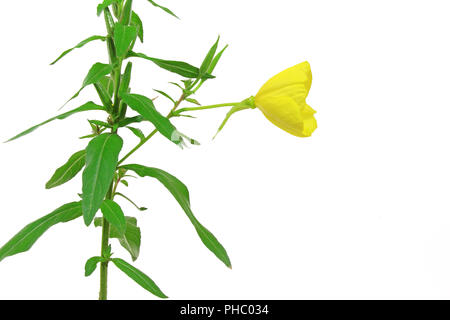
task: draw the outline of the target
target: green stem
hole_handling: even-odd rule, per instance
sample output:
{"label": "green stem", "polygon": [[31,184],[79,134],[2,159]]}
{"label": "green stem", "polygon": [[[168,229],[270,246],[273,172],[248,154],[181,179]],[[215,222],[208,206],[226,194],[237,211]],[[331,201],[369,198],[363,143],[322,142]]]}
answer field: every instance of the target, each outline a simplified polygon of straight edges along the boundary
{"label": "green stem", "polygon": [[[102,229],[101,252],[101,256],[106,260],[100,263],[100,285],[99,300],[107,300],[107,292],[108,270],[108,259],[110,258],[105,256],[105,252],[107,252],[109,246],[109,242],[110,226],[109,222],[103,217],[102,220]],[[106,198],[112,200],[113,196],[113,190],[115,189],[114,182],[112,182]]]}
{"label": "green stem", "polygon": [[[108,261],[103,261],[105,262],[101,262],[100,269],[100,287],[99,300],[107,300],[107,290],[108,268]],[[102,226],[102,244],[101,248],[102,252],[102,255],[107,249],[109,245],[109,238],[110,226],[108,221],[104,218],[103,217]]]}
{"label": "green stem", "polygon": [[178,115],[183,112],[190,111],[194,111],[212,109],[216,108],[225,107],[236,106],[242,104],[241,102],[235,102],[233,103],[227,103],[219,104],[204,106],[195,107],[187,108],[183,108],[176,111],[175,115]]}

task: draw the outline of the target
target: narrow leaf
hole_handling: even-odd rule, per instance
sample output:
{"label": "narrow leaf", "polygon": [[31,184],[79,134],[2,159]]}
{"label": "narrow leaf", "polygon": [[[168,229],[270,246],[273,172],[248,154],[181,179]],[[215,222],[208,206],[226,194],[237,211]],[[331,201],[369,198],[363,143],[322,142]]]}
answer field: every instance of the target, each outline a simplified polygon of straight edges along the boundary
{"label": "narrow leaf", "polygon": [[218,44],[219,44],[220,36],[217,39],[217,40],[210,49],[205,58],[200,68],[200,74],[207,73],[213,59],[217,50]]}
{"label": "narrow leaf", "polygon": [[153,177],[160,181],[172,194],[184,211],[195,228],[200,238],[207,248],[211,251],[227,266],[231,269],[231,262],[225,249],[211,232],[204,227],[196,218],[193,213],[190,206],[189,191],[185,185],[175,177],[164,171],[156,168],[147,167],[136,164],[122,166],[123,169],[131,170],[142,177]]}
{"label": "narrow leaf", "polygon": [[137,128],[128,126],[127,127],[134,135],[138,137],[141,141],[145,139],[145,136],[141,130]]}
{"label": "narrow leaf", "polygon": [[214,58],[209,67],[207,71],[208,73],[212,73],[217,65],[223,54],[228,47],[228,45],[226,45]]}
{"label": "narrow leaf", "polygon": [[[180,75],[187,78],[196,78],[200,76],[200,71],[198,68],[191,65],[185,62],[169,60],[165,60],[151,57],[141,53],[130,52],[127,57],[137,57],[145,59],[151,61],[160,67],[166,70]],[[213,78],[215,77],[207,73],[203,75],[203,78]]]}
{"label": "narrow leaf", "polygon": [[120,23],[116,23],[114,33],[114,42],[117,56],[121,58],[125,57],[132,44],[135,40],[137,36],[137,28],[134,26],[130,26],[124,25]]}
{"label": "narrow leaf", "polygon": [[178,19],[180,18],[174,14],[171,10],[158,4],[151,0],[148,0],[150,3],[156,7],[157,7],[163,10],[167,13],[173,16]]}
{"label": "narrow leaf", "polygon": [[166,93],[163,91],[154,89],[152,89],[156,92],[162,95],[171,101],[172,101],[175,105],[176,101]]}
{"label": "narrow leaf", "polygon": [[119,233],[120,235],[124,235],[126,228],[126,220],[123,212],[119,205],[115,202],[111,200],[105,199],[107,200],[104,200],[101,206],[101,210],[103,214],[103,215],[110,224],[114,226]]}
{"label": "narrow leaf", "polygon": [[144,32],[142,20],[140,18],[138,14],[133,11],[132,13],[132,17],[131,24],[135,26],[137,28],[138,36],[142,44],[144,41]]}
{"label": "narrow leaf", "polygon": [[46,124],[55,120],[62,120],[76,113],[87,111],[98,110],[105,110],[103,107],[92,102],[87,102],[87,103],[79,107],[49,119],[26,130],[13,137],[6,141],[4,142],[9,142],[19,138],[28,134],[32,132],[41,126],[45,125]]}
{"label": "narrow leaf", "polygon": [[122,77],[120,84],[119,90],[119,94],[122,95],[123,93],[127,93],[128,91],[131,79],[132,67],[132,63],[130,62],[128,62]]}
{"label": "narrow leaf", "polygon": [[[123,6],[122,13],[121,11],[120,23],[122,23],[124,25],[129,25],[131,21],[132,13],[132,8],[133,0],[126,0],[125,4]],[[123,0],[122,1],[123,3]]]}
{"label": "narrow leaf", "polygon": [[55,171],[55,172],[48,182],[46,184],[46,189],[50,189],[63,184],[69,181],[77,175],[81,171],[85,164],[85,158],[86,152],[85,150],[81,150],[72,155],[66,163]]}
{"label": "narrow leaf", "polygon": [[38,239],[51,227],[59,223],[64,223],[76,219],[82,215],[81,202],[71,202],[60,207],[51,213],[31,223],[25,227],[9,241],[4,246],[0,248],[0,261],[7,257],[29,250]]}
{"label": "narrow leaf", "polygon": [[91,275],[96,269],[97,268],[97,264],[104,261],[104,259],[103,257],[95,256],[97,257],[93,257],[87,260],[85,266],[85,276],[87,277]]}
{"label": "narrow leaf", "polygon": [[141,271],[131,265],[123,260],[119,258],[114,258],[110,260],[116,265],[117,269],[118,268],[137,283],[142,287],[151,293],[158,297],[163,298],[168,298],[160,289],[155,283],[155,282],[146,275]]}
{"label": "narrow leaf", "polygon": [[221,124],[213,138],[214,140],[219,133],[224,127],[228,121],[231,116],[235,113],[249,108],[248,106],[233,106],[228,113],[227,113],[225,118]]}
{"label": "narrow leaf", "polygon": [[92,36],[82,41],[72,48],[69,49],[65,51],[54,61],[49,65],[53,65],[56,63],[66,55],[72,51],[78,48],[82,48],[85,45],[93,41],[99,40],[104,41],[106,40],[106,37],[97,35],[93,36]]}
{"label": "narrow leaf", "polygon": [[153,104],[152,100],[144,96],[135,94],[124,94],[122,97],[123,101],[131,108],[137,112],[141,115],[147,120],[151,122],[161,134],[176,144],[180,144],[182,141],[181,135],[166,117],[162,116],[156,109]]}
{"label": "narrow leaf", "polygon": [[86,166],[83,173],[83,185],[82,189],[83,197],[82,204],[84,221],[86,225],[90,224],[101,205],[107,193],[113,178],[118,161],[118,157],[123,144],[122,139],[116,134],[107,134],[105,133],[98,136],[89,143],[86,149]]}

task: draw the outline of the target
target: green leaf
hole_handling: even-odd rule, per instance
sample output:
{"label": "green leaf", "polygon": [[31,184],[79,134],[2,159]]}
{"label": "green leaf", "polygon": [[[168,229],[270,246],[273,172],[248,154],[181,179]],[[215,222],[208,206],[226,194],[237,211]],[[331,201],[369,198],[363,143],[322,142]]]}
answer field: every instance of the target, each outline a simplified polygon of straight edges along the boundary
{"label": "green leaf", "polygon": [[119,90],[119,94],[122,95],[123,93],[127,93],[128,91],[131,79],[132,67],[132,63],[130,62],[128,62],[122,77],[120,84]]}
{"label": "green leaf", "polygon": [[174,14],[171,10],[158,4],[151,0],[148,0],[152,5],[159,8],[163,10],[167,13],[173,16],[178,19],[180,18]]}
{"label": "green leaf", "polygon": [[[140,252],[141,238],[141,233],[140,229],[137,225],[137,221],[136,218],[126,216],[126,230],[124,235],[121,235],[114,226],[111,226],[110,233],[110,238],[114,238],[118,240],[122,247],[126,249],[129,252],[132,259],[134,262],[138,257]],[[102,226],[102,218],[95,218],[94,223],[95,227],[99,227]]]}
{"label": "green leaf", "polygon": [[213,59],[217,50],[220,38],[220,36],[219,36],[214,44],[210,49],[205,58],[200,68],[200,74],[207,73]]}
{"label": "green leaf", "polygon": [[95,120],[88,120],[88,121],[91,125],[95,125],[101,127],[108,128],[112,128],[113,126],[108,123],[104,122],[105,121]]}
{"label": "green leaf", "polygon": [[146,138],[142,131],[140,129],[128,126],[126,127],[136,136],[142,141],[143,140]]}
{"label": "green leaf", "polygon": [[116,228],[120,235],[124,235],[126,228],[126,220],[123,212],[119,205],[115,202],[111,200],[105,199],[100,207],[103,214],[103,215],[110,224]]}
{"label": "green leaf", "polygon": [[[187,78],[196,78],[200,76],[200,71],[198,68],[191,65],[185,62],[169,60],[165,60],[151,57],[141,53],[130,52],[127,57],[136,57],[144,59],[151,61],[160,67],[166,70],[180,75]],[[203,75],[203,78],[215,78],[208,73]]]}
{"label": "green leaf", "polygon": [[[134,207],[140,211],[145,211],[148,209],[144,207],[139,207],[136,203],[129,198],[123,194],[118,192],[115,192],[115,196],[120,196],[130,202]],[[127,182],[125,184],[128,188],[128,182]],[[126,180],[121,180],[121,182],[124,182]]]}
{"label": "green leaf", "polygon": [[72,48],[65,51],[54,61],[49,65],[53,65],[56,63],[66,55],[72,51],[78,48],[82,48],[85,45],[93,41],[99,40],[104,41],[106,41],[106,37],[97,35],[93,36],[92,36],[82,41]]}
{"label": "green leaf", "polygon": [[114,91],[114,83],[113,79],[109,76],[105,76],[98,82],[100,84],[104,87],[108,95],[108,99],[112,99]]}
{"label": "green leaf", "polygon": [[82,191],[83,195],[82,205],[83,211],[83,216],[86,226],[90,225],[96,213],[100,207],[110,187],[116,168],[119,154],[123,144],[122,139],[116,134],[108,134],[104,133],[90,141],[86,149],[86,166],[83,173]]}
{"label": "green leaf", "polygon": [[212,73],[217,65],[222,56],[224,52],[228,47],[228,45],[226,45],[214,58],[209,67],[207,71],[208,73]]}
{"label": "green leaf", "polygon": [[136,164],[122,166],[123,169],[131,170],[142,177],[153,177],[160,181],[172,194],[181,206],[196,230],[200,238],[207,248],[211,251],[227,266],[231,269],[231,262],[225,249],[211,232],[204,227],[196,218],[193,213],[190,206],[189,191],[185,185],[175,177],[164,171],[156,168],[147,167]]}
{"label": "green leaf", "polygon": [[113,110],[111,97],[108,90],[108,89],[101,83],[105,81],[100,81],[96,83],[95,82],[94,86],[103,105],[107,111],[107,112],[111,112]]}
{"label": "green leaf", "polygon": [[99,4],[97,7],[97,15],[100,16],[104,9],[105,9],[109,6],[115,3],[118,3],[118,0],[104,0],[103,3]]}
{"label": "green leaf", "polygon": [[131,24],[135,26],[137,28],[138,36],[142,44],[144,41],[144,32],[142,20],[140,18],[138,14],[133,11],[132,13]]}
{"label": "green leaf", "polygon": [[129,25],[131,21],[132,13],[132,8],[133,0],[126,0],[125,4],[123,6],[122,13],[121,11],[120,23],[122,23],[124,25]]}
{"label": "green leaf", "polygon": [[87,111],[100,110],[104,111],[105,109],[103,107],[92,102],[87,102],[87,103],[79,107],[64,113],[56,116],[36,125],[22,132],[6,141],[4,142],[9,142],[19,138],[28,134],[32,132],[41,126],[45,125],[46,124],[55,120],[62,120],[76,113]]}
{"label": "green leaf", "polygon": [[195,104],[201,106],[201,104],[195,99],[191,98],[187,98],[185,99],[187,102],[191,102],[189,103]]}
{"label": "green leaf", "polygon": [[60,207],[51,213],[31,223],[25,227],[18,233],[0,249],[0,261],[7,257],[29,250],[38,239],[51,227],[59,223],[63,223],[71,221],[81,216],[82,215],[81,202],[71,202]]}
{"label": "green leaf", "polygon": [[162,116],[156,109],[153,104],[152,100],[144,96],[135,94],[124,94],[122,97],[123,101],[131,108],[137,112],[141,115],[147,120],[151,122],[161,134],[176,144],[180,144],[182,141],[181,135],[166,117]]}
{"label": "green leaf", "polygon": [[162,95],[171,101],[172,101],[175,105],[176,101],[166,93],[163,91],[154,89],[152,89],[156,92]]}
{"label": "green leaf", "polygon": [[116,265],[116,267],[119,269],[132,279],[142,287],[151,293],[158,297],[163,298],[168,298],[160,289],[155,283],[155,282],[142,272],[125,261],[119,258],[114,258],[110,260]]}
{"label": "green leaf", "polygon": [[54,174],[46,184],[46,189],[50,189],[63,184],[69,181],[77,175],[81,171],[85,164],[85,158],[86,152],[84,149],[73,154],[65,164],[56,170]]}
{"label": "green leaf", "polygon": [[249,109],[249,107],[247,106],[233,106],[228,113],[227,113],[225,118],[221,124],[213,138],[214,139],[224,127],[228,121],[231,116],[232,115],[237,112],[240,111],[247,109]]}
{"label": "green leaf", "polygon": [[96,256],[97,257],[93,257],[87,260],[85,266],[85,276],[87,277],[89,276],[96,270],[97,264],[102,262],[106,260],[102,257]]}
{"label": "green leaf", "polygon": [[137,34],[137,28],[134,26],[130,26],[124,25],[120,23],[116,23],[114,33],[114,41],[117,57],[124,58],[128,52],[132,44],[136,40]]}
{"label": "green leaf", "polygon": [[104,77],[112,72],[113,68],[113,66],[109,64],[95,63],[91,68],[88,73],[84,80],[81,88],[61,107],[63,107],[69,102],[74,99],[80,94],[83,89],[89,85],[94,84],[98,82]]}
{"label": "green leaf", "polygon": [[118,124],[119,124],[119,127],[123,127],[133,123],[139,123],[147,120],[142,116],[140,114],[139,116],[131,117],[120,120]]}

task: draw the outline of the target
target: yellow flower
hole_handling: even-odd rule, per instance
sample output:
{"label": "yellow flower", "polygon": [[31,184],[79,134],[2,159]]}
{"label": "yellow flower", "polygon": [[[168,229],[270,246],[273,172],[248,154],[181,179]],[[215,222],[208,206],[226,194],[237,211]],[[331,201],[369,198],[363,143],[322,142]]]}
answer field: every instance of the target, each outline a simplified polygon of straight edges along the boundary
{"label": "yellow flower", "polygon": [[306,102],[306,98],[309,92],[312,81],[312,76],[310,66],[308,62],[304,62],[283,71],[272,78],[264,84],[254,98],[255,106],[261,110],[267,119],[280,128],[289,133],[295,136],[302,137],[309,137],[317,127],[317,123],[314,117],[315,112]]}

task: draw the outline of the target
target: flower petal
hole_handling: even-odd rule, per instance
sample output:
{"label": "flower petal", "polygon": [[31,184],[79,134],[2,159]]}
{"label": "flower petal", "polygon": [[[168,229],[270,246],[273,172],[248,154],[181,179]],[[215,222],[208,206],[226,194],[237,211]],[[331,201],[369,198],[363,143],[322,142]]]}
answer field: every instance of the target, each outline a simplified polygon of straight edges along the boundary
{"label": "flower petal", "polygon": [[292,98],[284,96],[255,96],[255,105],[261,110],[267,119],[280,128],[289,133],[295,136],[302,137],[309,137],[317,127],[317,123],[314,117],[315,112],[304,100],[300,105]]}
{"label": "flower petal", "polygon": [[264,84],[255,97],[274,96],[288,96],[295,100],[298,104],[302,104],[308,95],[312,81],[312,75],[309,63],[306,61],[285,70],[273,77]]}

